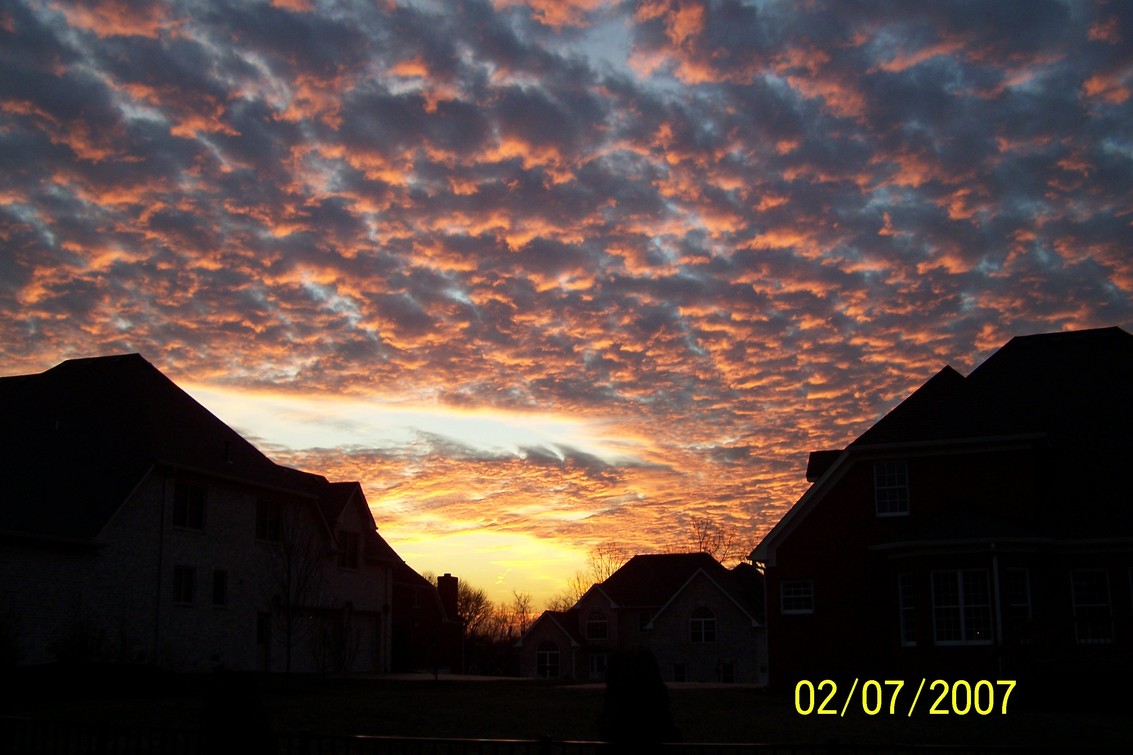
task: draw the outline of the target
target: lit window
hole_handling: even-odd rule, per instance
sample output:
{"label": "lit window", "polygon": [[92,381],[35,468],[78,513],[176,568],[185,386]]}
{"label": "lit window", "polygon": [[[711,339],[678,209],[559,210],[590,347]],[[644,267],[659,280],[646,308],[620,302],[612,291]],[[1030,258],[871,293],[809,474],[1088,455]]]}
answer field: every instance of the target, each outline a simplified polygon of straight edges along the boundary
{"label": "lit window", "polygon": [[900,631],[900,641],[903,646],[915,646],[917,635],[914,590],[914,575],[910,573],[903,573],[898,576],[898,600]]}
{"label": "lit window", "polygon": [[586,623],[586,635],[589,640],[604,640],[608,639],[608,621],[606,615],[600,612],[594,612],[588,615]]}
{"label": "lit window", "polygon": [[697,607],[692,613],[690,619],[690,641],[695,644],[707,644],[716,642],[716,619],[714,614],[708,607]]}
{"label": "lit window", "polygon": [[909,514],[909,500],[907,468],[905,461],[878,461],[874,466],[876,514],[880,516],[896,516]]}
{"label": "lit window", "polygon": [[173,600],[175,603],[188,605],[193,603],[195,590],[195,568],[181,565],[175,565],[173,573]]}
{"label": "lit window", "polygon": [[173,526],[186,529],[203,530],[205,521],[205,488],[201,485],[179,482],[174,486]]}
{"label": "lit window", "polygon": [[984,570],[955,570],[934,572],[932,576],[934,637],[937,645],[988,644],[992,643],[992,616],[988,572]]}
{"label": "lit window", "polygon": [[536,654],[536,676],[540,678],[558,678],[560,673],[560,663],[559,650],[557,644],[549,640],[543,642],[537,647]]}
{"label": "lit window", "polygon": [[783,614],[809,614],[814,612],[813,582],[809,580],[791,580],[782,582],[780,586],[781,610]]}
{"label": "lit window", "polygon": [[1111,644],[1114,640],[1112,613],[1109,594],[1108,573],[1103,569],[1081,569],[1071,571],[1071,581],[1076,640],[1078,644]]}

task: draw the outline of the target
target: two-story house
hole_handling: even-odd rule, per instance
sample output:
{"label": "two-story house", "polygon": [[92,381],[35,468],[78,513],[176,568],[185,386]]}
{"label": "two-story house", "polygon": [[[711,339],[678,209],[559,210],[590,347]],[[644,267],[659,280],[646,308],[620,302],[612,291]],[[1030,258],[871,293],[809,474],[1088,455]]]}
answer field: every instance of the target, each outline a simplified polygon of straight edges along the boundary
{"label": "two-story house", "polygon": [[523,675],[542,678],[603,679],[611,653],[647,647],[657,660],[663,679],[679,682],[759,682],[765,672],[762,577],[749,563],[728,570],[707,553],[636,555],[602,583],[595,584],[567,611],[544,611],[520,640],[520,659]]}
{"label": "two-story house", "polygon": [[378,533],[362,488],[355,482],[332,483],[321,476],[278,466],[138,355],[69,360],[39,374],[0,378],[0,474],[6,491],[0,504],[0,617],[12,656],[30,664],[63,660],[108,659],[155,664],[163,668],[381,672],[391,667],[392,574],[402,561]]}
{"label": "two-story house", "polygon": [[755,549],[751,558],[765,569],[770,681],[778,687],[839,676],[866,679],[1055,679],[1081,673],[1127,673],[1133,663],[1133,479],[1126,466],[1133,457],[1133,335],[1113,328],[1014,338],[966,377],[947,366],[844,449],[812,453],[806,475],[812,485]]}

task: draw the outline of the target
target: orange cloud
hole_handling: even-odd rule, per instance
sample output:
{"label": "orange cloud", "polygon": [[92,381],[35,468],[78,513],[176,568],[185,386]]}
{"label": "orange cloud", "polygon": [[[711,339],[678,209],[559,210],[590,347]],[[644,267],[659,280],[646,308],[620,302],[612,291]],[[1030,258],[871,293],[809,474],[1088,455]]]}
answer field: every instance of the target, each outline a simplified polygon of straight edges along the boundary
{"label": "orange cloud", "polygon": [[1130,87],[1127,82],[1133,77],[1133,67],[1118,73],[1106,73],[1096,74],[1088,78],[1084,83],[1082,89],[1083,95],[1092,99],[1100,99],[1111,105],[1119,105],[1129,100],[1131,95]]}
{"label": "orange cloud", "polygon": [[165,7],[159,3],[138,5],[125,3],[118,0],[81,0],[67,4],[53,3],[57,10],[62,12],[71,26],[91,31],[100,37],[123,36],[138,36],[156,39],[164,31],[173,27],[177,24],[166,16]]}

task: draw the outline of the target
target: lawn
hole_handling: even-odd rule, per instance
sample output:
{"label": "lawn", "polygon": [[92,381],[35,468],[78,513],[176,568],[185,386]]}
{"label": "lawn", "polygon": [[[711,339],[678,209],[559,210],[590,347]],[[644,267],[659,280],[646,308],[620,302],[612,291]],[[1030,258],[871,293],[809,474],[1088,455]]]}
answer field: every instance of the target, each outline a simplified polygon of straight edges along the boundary
{"label": "lawn", "polygon": [[[7,690],[0,713],[58,720],[188,728],[198,725],[209,703],[260,715],[278,732],[308,731],[333,734],[360,734],[417,737],[588,740],[598,738],[596,723],[603,704],[604,687],[597,685],[552,684],[528,680],[400,679],[333,679],[155,674],[128,668],[75,676],[52,671],[23,674]],[[1028,705],[1024,696],[1006,714],[929,716],[877,715],[849,712],[844,716],[798,715],[792,695],[745,687],[704,687],[680,685],[668,689],[672,715],[686,742],[840,743],[873,745],[906,744],[1060,746],[1133,746],[1133,733],[1123,712],[1068,711]]]}

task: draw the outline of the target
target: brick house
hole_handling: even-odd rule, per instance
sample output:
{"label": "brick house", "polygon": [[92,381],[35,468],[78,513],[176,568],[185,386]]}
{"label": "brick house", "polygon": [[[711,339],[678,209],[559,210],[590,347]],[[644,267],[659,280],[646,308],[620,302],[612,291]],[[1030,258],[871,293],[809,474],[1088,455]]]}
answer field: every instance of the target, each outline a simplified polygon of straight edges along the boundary
{"label": "brick house", "polygon": [[569,611],[545,611],[519,640],[522,675],[541,678],[602,679],[611,653],[645,647],[653,652],[664,680],[682,682],[760,682],[765,664],[762,577],[749,563],[728,570],[707,553],[636,555],[606,580],[593,586]]}
{"label": "brick house", "polygon": [[1126,466],[1133,454],[1133,336],[1117,328],[1018,337],[1009,342],[966,377],[947,366],[843,450],[812,452],[806,475],[812,485],[755,549],[751,557],[766,573],[770,682],[778,687],[833,677],[885,678],[1052,679],[1103,672],[1128,673],[1133,663],[1133,481]]}
{"label": "brick house", "polygon": [[40,374],[0,378],[0,432],[5,450],[0,465],[7,492],[0,510],[0,617],[11,655],[28,664],[71,659],[111,659],[185,670],[210,669],[381,672],[391,667],[392,574],[402,561],[378,533],[362,488],[355,482],[331,483],[324,477],[276,465],[137,354],[66,361]]}

